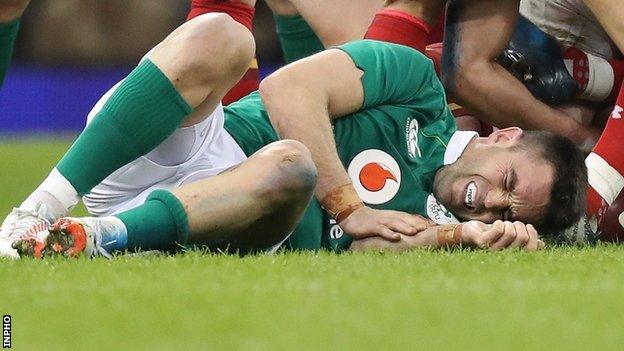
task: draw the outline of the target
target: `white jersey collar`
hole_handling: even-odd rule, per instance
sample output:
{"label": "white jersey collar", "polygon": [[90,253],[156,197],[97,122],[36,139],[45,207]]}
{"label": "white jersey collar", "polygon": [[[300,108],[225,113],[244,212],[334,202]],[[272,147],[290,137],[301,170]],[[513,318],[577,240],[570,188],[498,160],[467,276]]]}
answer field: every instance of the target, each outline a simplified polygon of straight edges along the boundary
{"label": "white jersey collar", "polygon": [[452,136],[449,142],[444,155],[444,165],[448,165],[454,163],[461,156],[468,144],[474,137],[478,136],[478,133],[473,131],[456,131]]}

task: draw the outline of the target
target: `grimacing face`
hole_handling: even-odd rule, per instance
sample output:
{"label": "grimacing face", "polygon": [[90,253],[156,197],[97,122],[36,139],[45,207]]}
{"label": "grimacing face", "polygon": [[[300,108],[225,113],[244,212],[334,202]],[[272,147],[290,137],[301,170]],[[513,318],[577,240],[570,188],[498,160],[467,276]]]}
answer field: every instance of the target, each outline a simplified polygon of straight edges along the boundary
{"label": "grimacing face", "polygon": [[525,223],[539,223],[547,210],[554,178],[554,167],[529,148],[515,148],[523,132],[518,128],[507,128],[495,132],[487,138],[473,139],[462,155],[455,163],[443,167],[436,174],[434,182],[434,194],[453,214],[464,220],[478,220],[490,224],[496,220],[521,221]]}

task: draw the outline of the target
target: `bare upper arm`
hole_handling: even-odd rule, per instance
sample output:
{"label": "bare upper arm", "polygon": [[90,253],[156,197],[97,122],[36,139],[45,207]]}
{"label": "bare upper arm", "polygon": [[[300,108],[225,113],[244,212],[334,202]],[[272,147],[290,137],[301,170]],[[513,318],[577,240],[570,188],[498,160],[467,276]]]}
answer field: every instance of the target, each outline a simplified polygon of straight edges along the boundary
{"label": "bare upper arm", "polygon": [[264,100],[272,99],[276,102],[287,104],[325,104],[331,118],[337,118],[357,111],[362,107],[364,99],[364,92],[361,78],[363,73],[354,63],[348,54],[338,49],[330,49],[317,54],[295,62],[284,67],[265,79],[260,85],[260,92]]}
{"label": "bare upper arm", "polygon": [[445,79],[454,74],[472,70],[477,66],[489,65],[502,51],[508,44],[516,25],[518,14],[519,0],[456,0],[451,2],[447,10],[447,14],[442,62],[442,69]]}

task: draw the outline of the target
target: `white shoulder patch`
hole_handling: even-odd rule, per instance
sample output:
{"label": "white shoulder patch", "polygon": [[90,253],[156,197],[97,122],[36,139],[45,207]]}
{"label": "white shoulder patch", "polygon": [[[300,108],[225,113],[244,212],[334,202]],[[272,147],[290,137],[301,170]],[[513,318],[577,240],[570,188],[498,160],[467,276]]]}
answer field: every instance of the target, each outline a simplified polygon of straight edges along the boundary
{"label": "white shoulder patch", "polygon": [[429,194],[426,201],[426,206],[427,216],[433,221],[437,224],[441,225],[448,224],[452,224],[459,223],[459,220],[436,199],[433,194]]}

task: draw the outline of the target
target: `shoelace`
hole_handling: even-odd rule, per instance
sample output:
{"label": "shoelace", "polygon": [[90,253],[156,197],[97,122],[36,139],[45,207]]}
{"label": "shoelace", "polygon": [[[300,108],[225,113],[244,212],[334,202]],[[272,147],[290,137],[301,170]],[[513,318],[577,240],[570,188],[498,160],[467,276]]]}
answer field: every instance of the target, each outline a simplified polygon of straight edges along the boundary
{"label": "shoelace", "polygon": [[[90,259],[96,256],[95,254],[96,252],[108,259],[112,259],[112,255],[105,250],[101,245],[101,231],[102,229],[99,221],[95,223],[95,224],[97,228],[89,228],[93,231],[94,235],[94,245],[95,249],[93,254],[92,252]],[[88,226],[85,222],[82,226]]]}
{"label": "shoelace", "polygon": [[29,235],[36,235],[40,231],[47,229],[49,225],[48,221],[40,217],[39,213],[35,211],[30,211],[14,208],[14,214],[16,217],[9,226],[8,231],[8,238],[13,239],[19,239]]}
{"label": "shoelace", "polygon": [[109,253],[103,248],[99,245],[96,245],[96,250],[99,254],[108,259],[112,259],[112,255]]}

